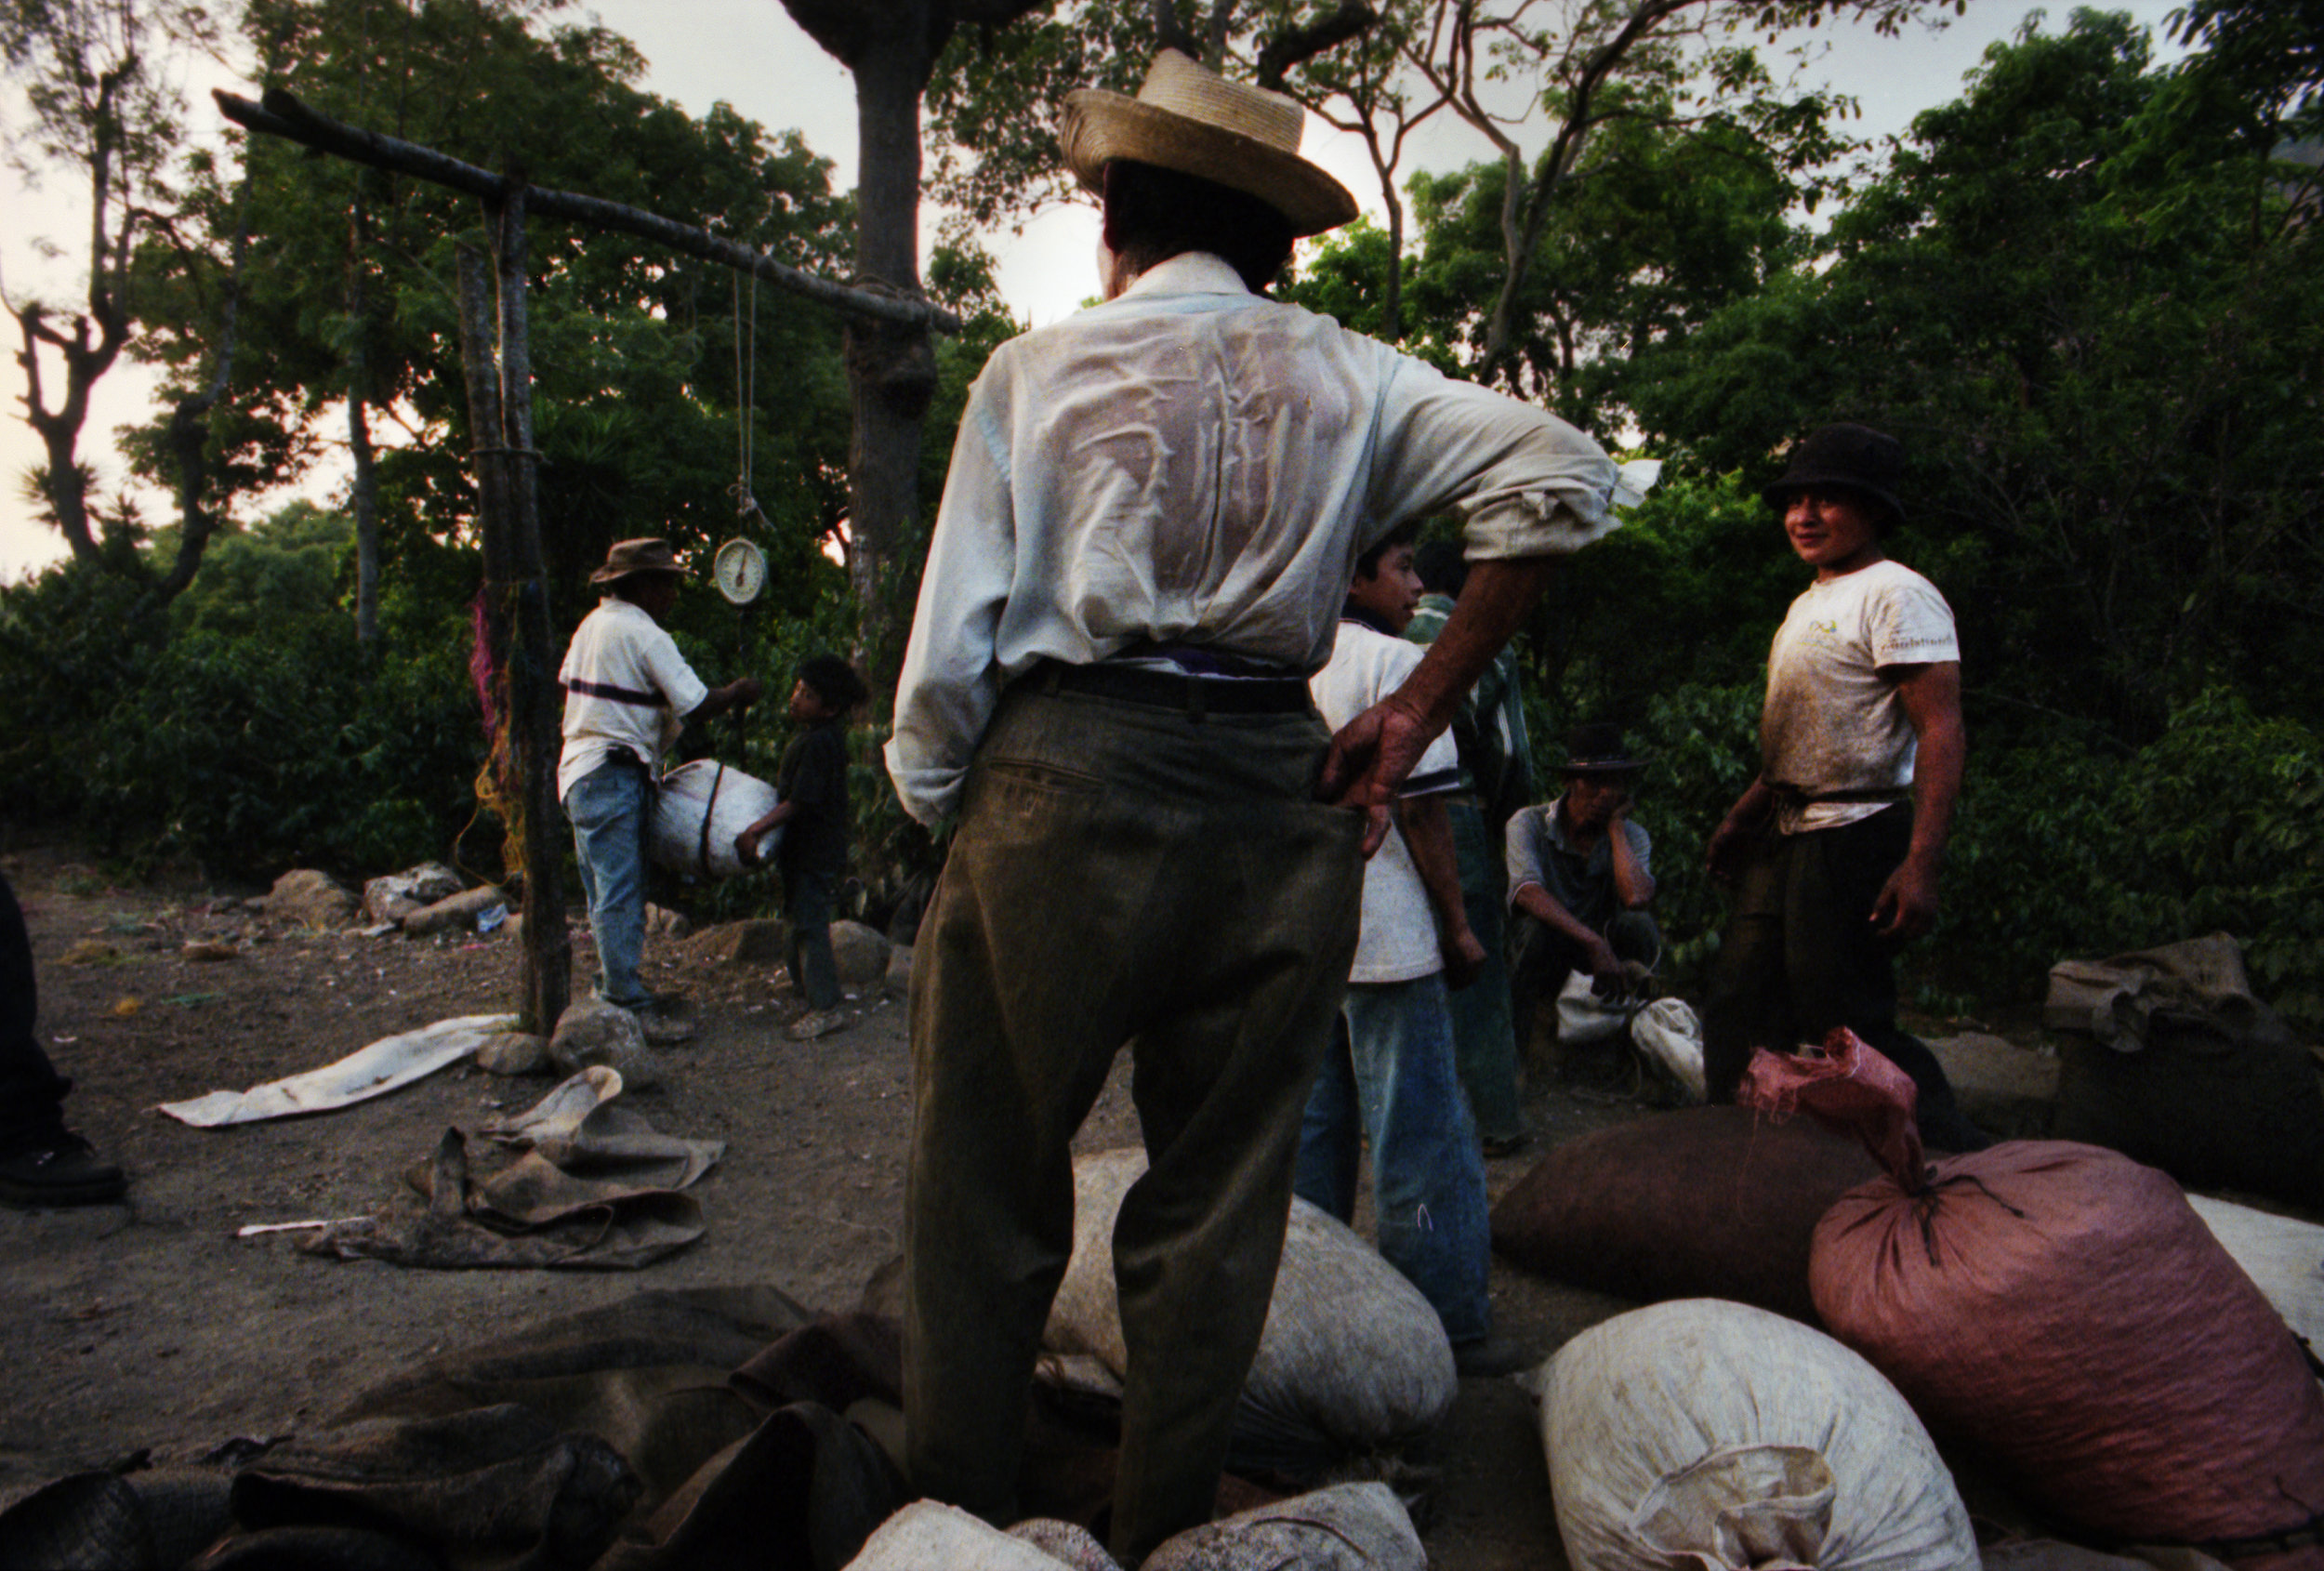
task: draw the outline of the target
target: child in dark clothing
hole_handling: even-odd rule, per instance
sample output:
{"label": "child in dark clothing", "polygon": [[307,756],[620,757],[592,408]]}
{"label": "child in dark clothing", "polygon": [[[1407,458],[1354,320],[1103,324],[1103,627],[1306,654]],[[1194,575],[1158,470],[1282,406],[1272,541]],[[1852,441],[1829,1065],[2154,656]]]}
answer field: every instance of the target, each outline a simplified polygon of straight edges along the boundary
{"label": "child in dark clothing", "polygon": [[759,865],[759,839],[779,825],[786,829],[775,856],[791,927],[786,957],[791,980],[810,1009],[786,1030],[790,1040],[809,1040],[845,1027],[829,931],[835,889],[846,866],[849,815],[843,718],[868,695],[861,678],[844,659],[825,653],[804,661],[789,700],[788,716],[805,729],[786,747],[777,773],[778,806],[738,836],[735,850],[746,866]]}

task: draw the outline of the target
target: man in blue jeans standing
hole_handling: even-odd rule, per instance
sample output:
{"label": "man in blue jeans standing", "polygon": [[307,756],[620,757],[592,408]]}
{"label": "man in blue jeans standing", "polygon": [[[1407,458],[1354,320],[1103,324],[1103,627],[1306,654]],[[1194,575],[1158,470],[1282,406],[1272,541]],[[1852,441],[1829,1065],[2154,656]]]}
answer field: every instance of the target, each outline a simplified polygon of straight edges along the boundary
{"label": "man in blue jeans standing", "polygon": [[[1294,1192],[1344,1221],[1353,1219],[1360,1143],[1370,1144],[1379,1250],[1435,1308],[1464,1376],[1509,1372],[1521,1362],[1509,1343],[1489,1337],[1489,1225],[1486,1179],[1475,1126],[1459,1077],[1448,989],[1471,984],[1487,958],[1467,918],[1446,798],[1461,785],[1456,746],[1450,733],[1439,734],[1401,788],[1391,829],[1365,870],[1356,948],[1340,1021],[1304,1114]],[[1318,710],[1327,726],[1342,726],[1399,685],[1422,658],[1422,649],[1402,638],[1421,589],[1407,532],[1361,553],[1328,664],[1310,681]]]}
{"label": "man in blue jeans standing", "polygon": [[708,719],[756,700],[761,687],[753,678],[711,690],[692,670],[661,624],[674,607],[684,573],[667,540],[648,538],[616,542],[590,580],[605,591],[599,606],[577,627],[559,676],[566,696],[559,773],[560,796],[574,832],[575,847],[600,959],[599,997],[637,1014],[650,1040],[675,1041],[691,1033],[681,1019],[664,1012],[638,977],[645,931],[644,832],[662,753],[676,738],[686,716]]}

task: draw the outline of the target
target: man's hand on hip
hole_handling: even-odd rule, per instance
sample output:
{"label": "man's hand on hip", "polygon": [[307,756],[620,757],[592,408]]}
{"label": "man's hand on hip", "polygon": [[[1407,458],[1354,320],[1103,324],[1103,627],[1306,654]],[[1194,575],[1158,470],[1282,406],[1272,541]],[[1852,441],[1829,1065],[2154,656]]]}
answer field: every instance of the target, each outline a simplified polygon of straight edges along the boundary
{"label": "man's hand on hip", "polygon": [[1317,798],[1364,812],[1367,819],[1363,853],[1367,860],[1383,842],[1390,825],[1390,812],[1400,786],[1408,778],[1443,726],[1432,726],[1417,709],[1393,693],[1357,716],[1334,735],[1317,788]]}

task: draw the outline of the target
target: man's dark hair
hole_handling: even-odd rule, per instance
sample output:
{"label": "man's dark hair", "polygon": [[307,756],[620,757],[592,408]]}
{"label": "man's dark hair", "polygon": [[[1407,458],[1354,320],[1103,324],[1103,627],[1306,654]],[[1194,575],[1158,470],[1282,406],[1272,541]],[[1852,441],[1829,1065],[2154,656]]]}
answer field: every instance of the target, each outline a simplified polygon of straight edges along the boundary
{"label": "man's dark hair", "polygon": [[1356,561],[1354,577],[1368,579],[1378,576],[1381,556],[1395,547],[1411,545],[1417,536],[1420,521],[1413,520],[1398,526],[1360,554]]}
{"label": "man's dark hair", "polygon": [[1468,568],[1460,542],[1438,537],[1423,543],[1416,548],[1414,567],[1425,592],[1458,597],[1465,583]]}
{"label": "man's dark hair", "polygon": [[799,679],[815,692],[826,706],[842,713],[863,703],[868,696],[868,690],[852,665],[840,656],[825,653],[812,656],[802,663],[799,670]]}
{"label": "man's dark hair", "polygon": [[1107,244],[1127,268],[1140,273],[1173,257],[1189,252],[1210,252],[1229,261],[1253,293],[1263,293],[1290,258],[1295,239],[1289,220],[1264,200],[1198,177],[1129,160],[1114,160],[1105,166],[1104,236]]}

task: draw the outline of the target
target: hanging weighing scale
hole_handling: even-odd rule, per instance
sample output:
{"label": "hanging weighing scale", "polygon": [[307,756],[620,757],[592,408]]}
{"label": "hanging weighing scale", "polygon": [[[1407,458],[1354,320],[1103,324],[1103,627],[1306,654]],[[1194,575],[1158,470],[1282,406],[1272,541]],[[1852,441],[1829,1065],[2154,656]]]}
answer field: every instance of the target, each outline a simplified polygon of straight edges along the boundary
{"label": "hanging weighing scale", "polygon": [[722,596],[738,608],[746,607],[754,601],[761,592],[767,574],[767,564],[763,551],[753,542],[739,537],[724,543],[716,552],[713,564],[714,583]]}

